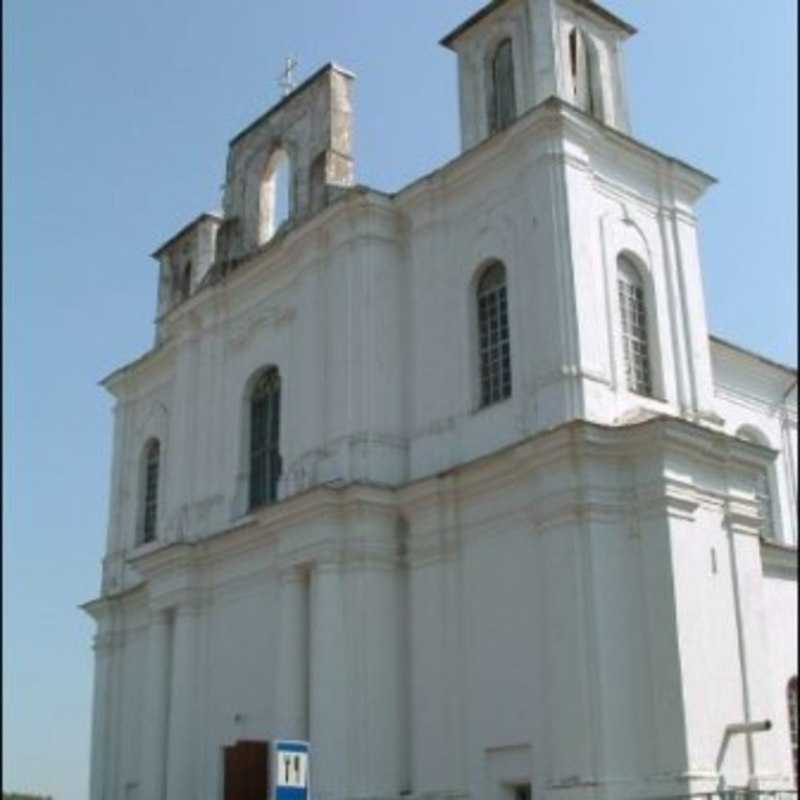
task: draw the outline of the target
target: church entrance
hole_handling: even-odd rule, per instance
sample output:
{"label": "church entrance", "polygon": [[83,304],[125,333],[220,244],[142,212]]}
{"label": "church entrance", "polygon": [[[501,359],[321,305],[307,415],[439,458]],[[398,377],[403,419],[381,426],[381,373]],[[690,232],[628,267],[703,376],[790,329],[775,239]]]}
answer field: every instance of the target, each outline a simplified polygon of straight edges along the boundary
{"label": "church entrance", "polygon": [[268,742],[240,741],[233,746],[224,748],[224,800],[265,800],[268,796]]}

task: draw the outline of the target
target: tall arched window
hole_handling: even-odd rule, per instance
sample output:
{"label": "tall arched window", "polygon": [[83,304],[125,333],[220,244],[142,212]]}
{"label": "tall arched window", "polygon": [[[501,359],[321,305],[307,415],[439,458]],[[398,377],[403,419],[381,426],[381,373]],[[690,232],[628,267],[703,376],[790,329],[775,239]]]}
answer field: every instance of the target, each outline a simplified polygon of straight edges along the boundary
{"label": "tall arched window", "polygon": [[[762,537],[769,539],[776,539],[776,533],[773,509],[773,502],[772,483],[769,467],[766,466],[760,469],[756,478],[755,497],[762,522]],[[745,426],[737,431],[737,437],[750,443],[768,447],[769,443],[764,435],[752,428]]]}
{"label": "tall arched window", "polygon": [[653,396],[653,385],[645,291],[641,275],[636,265],[625,254],[618,257],[618,291],[622,346],[627,387],[632,392],[646,396]]}
{"label": "tall arched window", "polygon": [[250,443],[249,502],[252,509],[275,501],[282,467],[279,445],[280,441],[280,405],[281,383],[279,372],[276,368],[270,368],[257,380],[250,399]]}
{"label": "tall arched window", "polygon": [[478,337],[480,376],[481,406],[486,406],[506,399],[512,395],[511,357],[506,278],[506,270],[502,263],[494,262],[485,269],[477,285]]}
{"label": "tall arched window", "polygon": [[511,39],[504,39],[497,47],[491,62],[492,80],[492,88],[490,118],[490,130],[492,134],[507,128],[517,117],[516,106],[513,51]]}
{"label": "tall arched window", "polygon": [[798,679],[796,675],[789,681],[787,693],[790,741],[792,755],[795,783],[796,788],[800,788],[800,712],[798,705]]}
{"label": "tall arched window", "polygon": [[575,105],[587,113],[602,120],[602,105],[598,59],[596,47],[590,38],[585,32],[577,28],[573,28],[569,36],[570,71],[572,79]]}
{"label": "tall arched window", "polygon": [[264,244],[274,236],[283,224],[289,220],[293,211],[293,204],[292,165],[288,153],[283,149],[278,149],[271,156],[260,188],[259,209],[259,244]]}
{"label": "tall arched window", "polygon": [[144,456],[144,477],[142,539],[143,543],[155,542],[157,530],[158,495],[160,464],[160,444],[158,440],[152,439],[146,444]]}

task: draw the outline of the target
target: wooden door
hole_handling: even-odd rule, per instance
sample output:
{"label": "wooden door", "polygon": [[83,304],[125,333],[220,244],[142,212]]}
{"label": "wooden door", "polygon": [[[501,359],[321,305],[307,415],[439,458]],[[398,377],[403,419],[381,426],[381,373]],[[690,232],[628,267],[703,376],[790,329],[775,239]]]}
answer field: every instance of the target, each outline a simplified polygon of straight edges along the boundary
{"label": "wooden door", "polygon": [[240,741],[234,746],[224,748],[224,800],[269,800],[268,763],[268,742]]}

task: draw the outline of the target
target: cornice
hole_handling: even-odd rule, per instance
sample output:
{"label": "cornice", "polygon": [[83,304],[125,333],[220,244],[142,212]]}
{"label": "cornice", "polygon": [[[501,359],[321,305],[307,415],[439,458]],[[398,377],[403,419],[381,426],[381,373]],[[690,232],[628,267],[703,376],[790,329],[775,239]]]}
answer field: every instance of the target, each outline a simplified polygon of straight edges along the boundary
{"label": "cornice", "polygon": [[[132,390],[139,381],[146,378],[148,374],[160,370],[168,370],[173,364],[177,349],[174,339],[168,338],[136,359],[121,367],[99,381],[99,385],[120,401],[128,400]],[[165,374],[164,383],[168,380],[169,376]],[[158,388],[154,386],[150,390]]]}
{"label": "cornice", "polygon": [[[572,0],[574,6],[594,20],[615,31],[624,39],[637,33],[636,28],[591,0]],[[455,50],[454,45],[456,41],[470,32],[488,16],[495,14],[508,0],[494,0],[479,10],[440,40],[441,45],[449,49]]]}
{"label": "cornice", "polygon": [[[769,463],[776,452],[675,417],[658,416],[629,426],[605,426],[581,420],[569,422],[442,473],[417,480],[400,489],[364,484],[316,486],[244,517],[212,535],[197,540],[149,545],[133,552],[127,559],[148,582],[163,575],[184,574],[190,586],[203,582],[203,569],[223,559],[265,549],[272,551],[270,570],[327,562],[340,568],[396,568],[401,562],[398,526],[403,516],[409,521],[408,554],[410,564],[455,557],[474,520],[465,525],[465,511],[480,505],[489,496],[525,485],[527,499],[509,512],[525,514],[533,531],[574,523],[619,521],[634,513],[639,518],[664,515],[692,521],[699,506],[725,510],[726,521],[738,531],[758,533],[761,524],[755,503],[664,475],[644,486],[602,488],[592,481],[592,471],[608,463],[683,455],[724,471],[731,467],[747,471]],[[572,485],[542,494],[540,477],[561,468]],[[318,523],[327,526],[316,539],[294,538],[290,530]],[[98,620],[116,598],[100,598],[84,608]]]}
{"label": "cornice", "polygon": [[760,541],[760,549],[764,571],[775,575],[797,579],[800,565],[797,547],[782,544],[762,537]]}
{"label": "cornice", "polygon": [[728,341],[718,336],[711,334],[709,340],[712,347],[712,351],[716,350],[719,354],[742,363],[747,363],[754,367],[758,367],[772,371],[779,371],[797,380],[798,369],[776,361],[761,354]]}
{"label": "cornice", "polygon": [[136,551],[128,558],[128,562],[138,570],[142,576],[149,580],[154,578],[163,573],[184,569],[191,568],[194,562],[193,555],[195,544],[188,542],[172,542],[142,550]]}
{"label": "cornice", "polygon": [[[277,543],[281,534],[289,528],[321,521],[337,521],[345,525],[363,518],[379,518],[394,524],[399,519],[394,490],[353,483],[338,488],[316,487],[255,512],[212,535],[191,541],[159,544],[134,552],[127,560],[148,580],[179,572],[193,573],[225,556],[239,555]],[[380,540],[374,541],[357,536],[347,536],[340,542],[310,545],[306,551],[301,548],[282,554],[286,565],[312,560],[329,559],[369,563],[386,561],[386,549]]]}
{"label": "cornice", "polygon": [[102,595],[79,606],[85,612],[98,623],[106,619],[109,614],[126,605],[135,605],[139,600],[143,605],[146,601],[146,591],[145,586],[143,582],[134,586],[110,595]]}
{"label": "cornice", "polygon": [[774,418],[779,412],[785,414],[788,419],[796,423],[798,415],[796,407],[778,402],[770,402],[760,397],[747,393],[739,388],[721,383],[716,383],[714,388],[715,394],[719,398],[756,412],[770,418]]}
{"label": "cornice", "polygon": [[[658,415],[644,421],[624,426],[605,426],[581,420],[576,420],[536,434],[525,440],[439,474],[418,479],[397,491],[404,514],[416,524],[422,523],[426,516],[435,512],[442,497],[442,480],[451,478],[461,502],[476,503],[504,488],[516,485],[543,471],[563,467],[568,473],[582,475],[586,466],[621,459],[636,460],[659,449],[664,456],[682,454],[717,468],[753,469],[769,464],[777,455],[776,451],[738,439],[720,431],[675,417]],[[701,489],[672,480],[665,475],[646,503],[658,501],[659,507],[690,519],[699,503],[718,505],[723,500]],[[588,504],[583,514],[607,513],[607,502],[575,498],[572,505]]]}
{"label": "cornice", "polygon": [[[265,275],[276,276],[286,274],[283,285],[275,288],[271,295],[284,290],[308,271],[319,267],[342,249],[355,243],[375,240],[394,244],[399,241],[400,213],[389,196],[364,186],[355,186],[346,190],[321,212],[299,223],[253,252],[241,258],[233,267],[201,287],[191,298],[170,310],[161,320],[177,332],[186,325],[186,320],[194,314],[200,314],[199,333],[219,325],[217,297],[222,289],[227,294],[248,296],[245,289],[254,282],[262,283]],[[314,258],[308,258],[309,253],[315,254]]]}
{"label": "cornice", "polygon": [[[574,139],[587,148],[604,148],[617,160],[622,153],[626,164],[636,163],[639,169],[652,180],[653,190],[659,194],[658,201],[649,201],[660,208],[667,206],[676,213],[686,214],[675,202],[675,189],[693,205],[717,179],[680,160],[665,154],[614,128],[610,127],[556,96],[552,96],[519,116],[515,122],[503,131],[482,141],[435,170],[413,181],[393,196],[403,209],[408,210],[431,193],[437,194],[457,190],[460,184],[479,175],[486,167],[508,152],[518,153],[523,142],[540,144],[548,135]],[[578,159],[573,163],[585,169],[584,160]],[[538,156],[554,157],[552,152]],[[572,163],[568,155],[564,155],[568,163]]]}
{"label": "cornice", "polygon": [[213,604],[213,593],[204,586],[192,586],[160,594],[152,605],[153,611],[173,609],[176,620],[183,618],[194,618],[203,614]]}
{"label": "cornice", "polygon": [[222,217],[217,214],[209,212],[204,212],[192,220],[158,247],[151,255],[152,258],[158,260],[163,253],[174,245],[178,244],[181,239],[192,233],[206,221],[216,224],[221,224],[223,221]]}
{"label": "cornice", "polygon": [[691,522],[695,520],[697,510],[701,504],[699,493],[694,486],[688,485],[667,480],[663,480],[646,487],[639,487],[636,494],[636,510],[640,519],[647,519],[668,517]]}
{"label": "cornice", "polygon": [[321,78],[335,72],[349,79],[355,79],[355,73],[333,62],[328,62],[317,70],[278,102],[269,108],[252,122],[234,136],[228,144],[231,149],[238,146],[246,144],[248,136],[252,133],[257,132],[262,125],[281,110],[292,104],[316,82]]}
{"label": "cornice", "polygon": [[753,536],[759,538],[761,534],[764,521],[760,516],[758,502],[744,498],[729,498],[724,510],[724,522],[729,531],[734,534]]}

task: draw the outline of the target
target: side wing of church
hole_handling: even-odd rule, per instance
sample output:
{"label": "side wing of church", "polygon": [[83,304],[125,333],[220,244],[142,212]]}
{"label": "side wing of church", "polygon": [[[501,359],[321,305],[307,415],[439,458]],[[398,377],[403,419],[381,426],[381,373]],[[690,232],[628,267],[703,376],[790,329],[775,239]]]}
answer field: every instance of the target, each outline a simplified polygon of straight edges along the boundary
{"label": "side wing of church", "polygon": [[270,791],[269,754],[276,740],[308,740],[315,800],[599,800],[671,797],[732,787],[787,791],[797,780],[797,372],[709,335],[697,239],[696,202],[715,181],[702,171],[639,142],[629,130],[621,47],[636,30],[589,0],[496,0],[442,40],[458,57],[462,154],[393,196],[355,183],[352,153],[353,74],[330,63],[230,141],[222,213],[201,215],[156,251],[159,279],[154,347],[102,382],[116,400],[109,524],[100,595],[84,606],[96,621],[91,800],[256,800]]}

